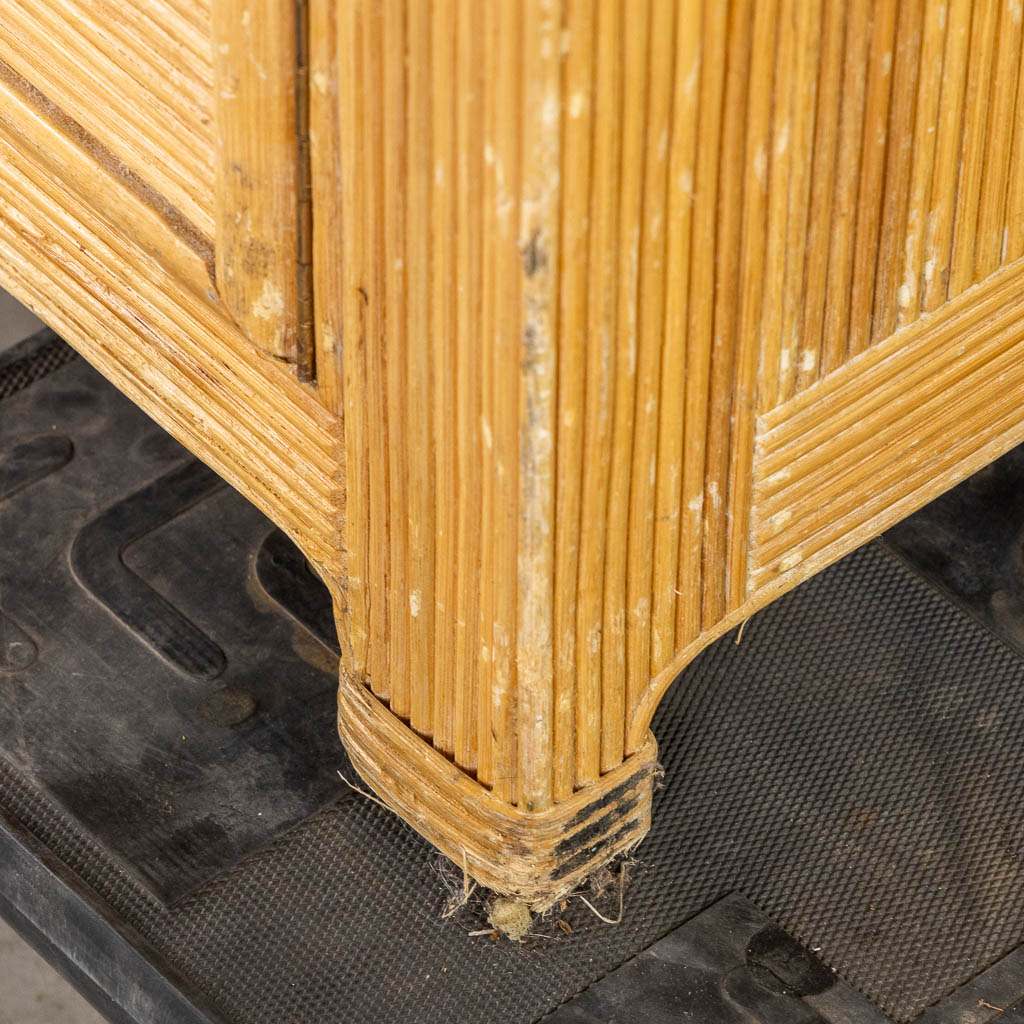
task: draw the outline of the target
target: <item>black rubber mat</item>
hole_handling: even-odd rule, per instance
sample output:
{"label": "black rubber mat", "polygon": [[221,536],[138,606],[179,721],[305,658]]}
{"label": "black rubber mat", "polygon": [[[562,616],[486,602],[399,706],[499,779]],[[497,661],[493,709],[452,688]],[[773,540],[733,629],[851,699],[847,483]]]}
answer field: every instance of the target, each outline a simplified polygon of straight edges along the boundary
{"label": "black rubber mat", "polygon": [[[444,918],[448,887],[462,882],[407,826],[365,798],[352,792],[169,910],[130,877],[26,779],[7,765],[0,769],[0,805],[65,861],[120,919],[146,939],[237,1024],[368,1022],[532,1022],[728,893],[739,892],[897,1021],[909,1021],[1024,940],[1024,762],[1023,661],[876,544],[859,550],[749,621],[740,644],[728,635],[697,659],[669,693],[654,722],[666,774],[649,839],[637,850],[621,924],[606,925],[578,898],[536,925],[522,946],[491,940],[480,902]],[[609,918],[618,914],[617,890],[589,899]]]}
{"label": "black rubber mat", "polygon": [[890,529],[882,539],[886,546],[1024,657],[1024,445],[1001,457]]}
{"label": "black rubber mat", "polygon": [[[344,788],[335,773],[346,765],[334,733],[337,656],[297,622],[287,596],[304,578],[321,590],[288,540],[261,513],[170,437],[79,358],[5,399],[0,416],[0,727],[0,751],[157,895],[170,902],[200,887],[335,799]],[[41,341],[39,356],[52,363],[50,342]]]}

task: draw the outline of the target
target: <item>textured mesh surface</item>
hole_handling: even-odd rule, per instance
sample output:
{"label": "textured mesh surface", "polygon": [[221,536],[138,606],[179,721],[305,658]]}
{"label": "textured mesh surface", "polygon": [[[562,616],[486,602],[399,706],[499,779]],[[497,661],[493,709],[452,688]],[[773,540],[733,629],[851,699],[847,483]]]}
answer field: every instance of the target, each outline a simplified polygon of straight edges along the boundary
{"label": "textured mesh surface", "polygon": [[0,399],[6,398],[76,358],[78,354],[47,327],[0,355]]}
{"label": "textured mesh surface", "polygon": [[[348,1022],[530,1022],[731,890],[742,892],[895,1018],[906,1022],[1024,939],[1024,885],[1021,878],[1024,772],[1023,662],[877,546],[862,549],[777,602],[748,623],[740,646],[728,635],[697,659],[669,693],[654,723],[667,778],[656,798],[654,831],[638,852],[623,922],[616,928],[601,923],[575,898],[559,916],[573,929],[566,935],[549,920],[536,922],[537,937],[518,947],[467,934],[485,926],[479,903],[443,920],[444,890],[431,849],[400,821],[354,792],[169,911],[147,894],[13,771],[0,765],[0,804],[52,849],[129,924],[139,931],[238,1024],[334,1024]],[[598,906],[612,916],[618,904],[607,895]]]}
{"label": "textured mesh surface", "polygon": [[730,890],[742,891],[898,1020],[908,1020],[1020,942],[1024,931],[1024,888],[1019,877],[1024,816],[1021,812],[1024,667],[1015,656],[875,546],[861,550],[772,606],[749,623],[739,647],[728,636],[698,659],[671,692],[655,721],[667,775],[657,799],[654,830],[641,849],[622,925],[604,926],[576,899],[561,916],[574,930],[568,935],[541,920],[537,937],[521,948],[466,934],[485,925],[478,906],[442,920],[444,894],[430,849],[402,823],[354,793],[172,910],[165,909],[121,873],[68,822],[8,770],[1,781],[0,801],[237,1022],[441,1021],[484,1022],[531,1021]]}

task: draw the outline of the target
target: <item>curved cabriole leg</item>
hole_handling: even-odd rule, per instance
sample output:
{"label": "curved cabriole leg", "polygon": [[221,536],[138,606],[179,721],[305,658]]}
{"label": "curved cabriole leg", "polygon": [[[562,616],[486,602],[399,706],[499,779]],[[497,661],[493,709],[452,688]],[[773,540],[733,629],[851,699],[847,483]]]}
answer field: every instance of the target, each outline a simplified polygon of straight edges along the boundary
{"label": "curved cabriole leg", "polygon": [[[627,712],[646,667],[630,676],[626,664],[650,658],[644,642],[627,633],[625,606],[637,598],[626,561],[651,543],[652,512],[631,510],[633,407],[645,401],[636,391],[635,342],[622,335],[631,314],[607,301],[622,260],[610,222],[588,241],[589,184],[570,182],[594,161],[598,210],[616,206],[622,144],[614,123],[599,132],[591,110],[645,81],[650,25],[625,21],[618,5],[603,5],[599,26],[583,17],[563,65],[565,34],[561,6],[538,2],[453,5],[351,0],[314,31],[311,79],[332,85],[314,91],[312,117],[319,127],[313,162],[318,318],[322,330],[342,338],[346,502],[344,590],[339,599],[343,659],[339,727],[354,764],[378,795],[482,884],[541,906],[644,836],[648,828],[657,748],[649,735],[627,750]],[[633,174],[643,161],[643,103],[627,125]],[[591,46],[599,42],[614,68],[591,97]],[[630,189],[621,230],[640,233],[640,194]],[[647,410],[636,460],[653,444],[658,422]],[[583,107],[570,117],[564,85],[583,90]],[[593,322],[587,325],[587,291],[594,293]]]}

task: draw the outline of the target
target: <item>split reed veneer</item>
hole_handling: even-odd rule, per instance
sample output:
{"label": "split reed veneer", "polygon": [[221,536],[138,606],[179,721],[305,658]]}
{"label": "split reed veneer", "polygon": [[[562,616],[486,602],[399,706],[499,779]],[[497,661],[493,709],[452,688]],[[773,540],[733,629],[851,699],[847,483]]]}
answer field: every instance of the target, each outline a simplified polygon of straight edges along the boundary
{"label": "split reed veneer", "polygon": [[354,764],[379,796],[482,884],[543,906],[647,833],[657,756],[649,722],[668,685],[703,647],[783,593],[1024,439],[1024,66],[1020,0],[273,0],[0,0],[0,279],[113,381],[283,527],[315,565],[334,595],[342,653],[338,727]]}

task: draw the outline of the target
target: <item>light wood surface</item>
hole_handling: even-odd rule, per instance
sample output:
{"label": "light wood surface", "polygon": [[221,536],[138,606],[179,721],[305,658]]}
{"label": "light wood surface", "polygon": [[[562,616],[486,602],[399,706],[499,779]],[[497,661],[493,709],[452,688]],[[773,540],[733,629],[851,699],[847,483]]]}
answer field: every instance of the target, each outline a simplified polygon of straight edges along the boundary
{"label": "light wood surface", "polygon": [[0,74],[0,283],[52,326],[138,404],[284,528],[338,589],[337,567],[342,508],[338,428],[335,418],[276,361],[256,354],[214,293],[207,263],[150,206],[46,118]]}
{"label": "light wood surface", "polygon": [[219,0],[212,4],[210,30],[214,62],[213,110],[216,124],[215,166],[216,276],[220,295],[252,343],[265,353],[300,365],[300,379],[312,379],[311,323],[300,315],[300,283],[299,266],[300,218],[307,212],[299,204],[299,184],[309,173],[300,172],[297,91],[299,60],[297,14],[293,0],[269,0],[256,7],[245,0]]}
{"label": "light wood surface", "polygon": [[213,56],[210,31],[210,4],[203,0],[5,0],[0,8],[0,59],[21,75],[53,103],[65,117],[65,131],[88,133],[126,167],[139,176],[199,232],[212,239],[215,221],[213,87]]}
{"label": "light wood surface", "polygon": [[[654,766],[649,721],[668,685],[707,642],[1024,438],[1021,280],[1024,269],[1024,70],[1020,3],[1009,0],[853,0],[849,4],[800,0],[310,0],[301,4],[139,0],[140,20],[65,0],[0,1],[0,143],[2,276],[120,385],[287,528],[333,588],[342,643],[342,734],[361,771],[382,797],[478,879],[538,902],[643,834]],[[557,853],[549,841],[570,808],[606,808],[609,828],[589,852]],[[607,803],[626,764],[636,766],[636,804],[628,813]],[[82,38],[38,37],[61,13],[81,18]],[[97,100],[104,80],[125,108],[122,120]],[[492,836],[502,821],[521,844],[515,856]]]}

